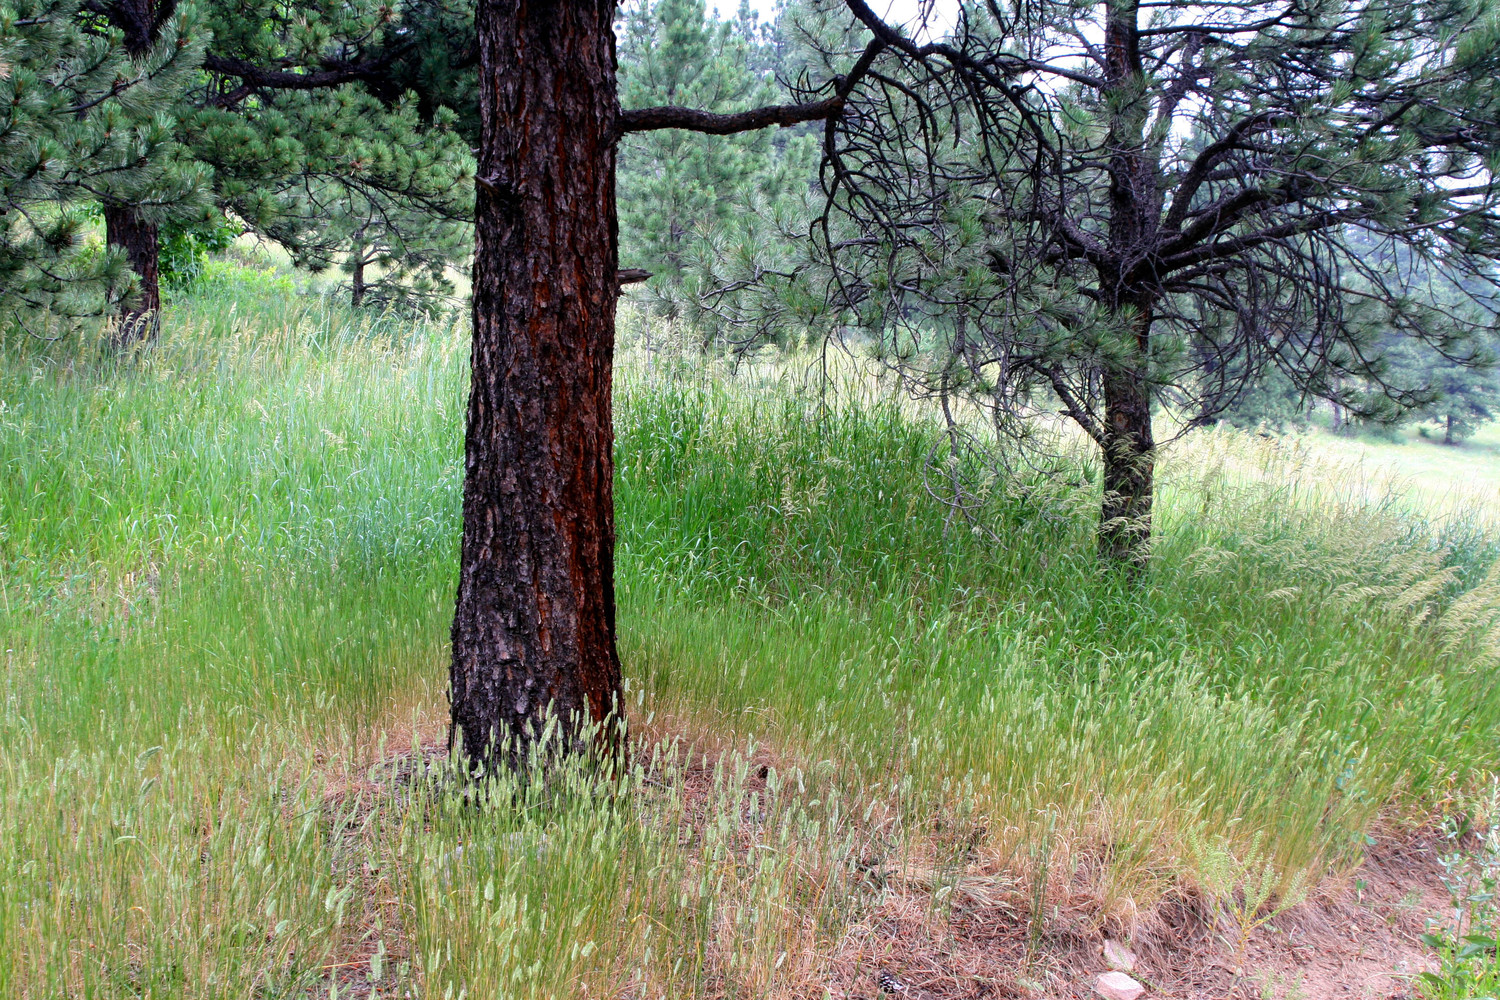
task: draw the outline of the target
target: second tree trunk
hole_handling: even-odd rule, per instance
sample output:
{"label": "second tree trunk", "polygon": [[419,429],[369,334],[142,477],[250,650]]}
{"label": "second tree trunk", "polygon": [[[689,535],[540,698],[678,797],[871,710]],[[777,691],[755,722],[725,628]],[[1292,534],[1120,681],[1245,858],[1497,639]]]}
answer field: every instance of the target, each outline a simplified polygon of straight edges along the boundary
{"label": "second tree trunk", "polygon": [[151,338],[156,333],[160,311],[158,227],[144,217],[137,207],[120,204],[105,204],[104,211],[107,244],[124,250],[128,261],[138,280],[137,295],[131,304],[122,310],[115,337],[117,343],[124,344]]}
{"label": "second tree trunk", "polygon": [[1143,566],[1149,554],[1154,483],[1154,444],[1149,395],[1145,381],[1132,373],[1108,373],[1104,381],[1105,419],[1105,441],[1103,445],[1103,498],[1098,539],[1100,557],[1108,562],[1138,568]]}

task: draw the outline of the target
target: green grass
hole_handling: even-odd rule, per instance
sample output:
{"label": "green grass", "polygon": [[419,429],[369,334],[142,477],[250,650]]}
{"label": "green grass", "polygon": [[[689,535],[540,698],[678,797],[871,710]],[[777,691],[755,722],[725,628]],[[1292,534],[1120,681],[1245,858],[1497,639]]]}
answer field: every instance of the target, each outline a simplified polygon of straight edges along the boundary
{"label": "green grass", "polygon": [[1098,922],[1128,929],[1171,889],[1254,853],[1282,885],[1355,863],[1371,832],[1425,816],[1496,767],[1494,541],[1472,520],[1423,521],[1353,479],[1303,476],[1312,460],[1283,444],[1223,433],[1199,437],[1167,460],[1155,563],[1140,590],[1097,568],[1090,534],[1097,497],[1089,487],[1021,477],[993,489],[971,523],[948,514],[923,488],[936,428],[863,381],[823,399],[787,367],[767,362],[739,375],[625,361],[617,406],[621,640],[639,749],[627,771],[506,784],[476,806],[455,793],[430,745],[443,739],[447,635],[455,577],[467,347],[462,330],[353,319],[277,273],[219,270],[173,308],[161,343],[137,357],[111,361],[85,347],[9,346],[0,379],[0,616],[5,662],[0,742],[0,992],[13,996],[296,996],[362,988],[427,996],[766,996],[813,988],[838,953],[841,930],[879,895],[862,871],[885,864],[940,905],[947,888],[987,871],[993,889],[1044,923],[1049,892],[1088,897]]}

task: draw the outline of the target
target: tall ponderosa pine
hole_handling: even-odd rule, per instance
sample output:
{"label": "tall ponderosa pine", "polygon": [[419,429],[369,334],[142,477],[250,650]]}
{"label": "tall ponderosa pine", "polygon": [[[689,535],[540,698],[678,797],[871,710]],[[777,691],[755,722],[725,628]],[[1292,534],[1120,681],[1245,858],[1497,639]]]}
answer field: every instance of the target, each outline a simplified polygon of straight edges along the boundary
{"label": "tall ponderosa pine", "polygon": [[148,47],[132,49],[123,35],[87,19],[73,0],[20,0],[0,8],[0,324],[17,325],[36,334],[56,332],[58,323],[98,314],[122,300],[140,304],[149,291],[132,281],[124,253],[95,253],[86,248],[89,207],[129,200],[147,213],[194,210],[203,177],[184,161],[168,116],[174,94],[188,86],[202,53],[193,19],[185,15],[166,19]]}
{"label": "tall ponderosa pine", "polygon": [[[1093,5],[1042,3],[1017,9],[967,5],[952,37],[926,46],[891,37],[908,82],[839,120],[826,175],[834,207],[824,249],[843,300],[874,333],[910,385],[933,395],[964,393],[991,409],[1001,424],[1046,408],[1062,412],[1096,442],[1104,460],[1099,549],[1107,561],[1138,566],[1148,551],[1158,435],[1152,409],[1165,400],[1189,427],[1211,420],[1274,366],[1302,392],[1358,409],[1373,405],[1372,384],[1388,404],[1417,405],[1423,398],[1381,381],[1380,341],[1388,332],[1427,343],[1458,360],[1473,358],[1472,332],[1497,325],[1494,260],[1500,256],[1500,20],[1488,0],[1198,3],[1193,0],[1111,0]],[[1488,292],[1459,313],[1424,294],[1429,275]],[[959,70],[948,80],[928,72],[934,58]]]}
{"label": "tall ponderosa pine", "polygon": [[492,761],[500,738],[533,739],[554,712],[566,726],[608,718],[620,694],[620,667],[615,642],[612,381],[618,252],[614,169],[616,140],[631,132],[681,127],[721,135],[837,115],[881,48],[878,42],[855,59],[846,77],[812,102],[721,115],[677,106],[621,111],[617,100],[613,0],[564,0],[540,5],[481,0],[477,10],[481,135],[478,154],[471,394],[466,428],[462,539],[457,604],[452,633],[451,689],[453,732],[476,762]]}

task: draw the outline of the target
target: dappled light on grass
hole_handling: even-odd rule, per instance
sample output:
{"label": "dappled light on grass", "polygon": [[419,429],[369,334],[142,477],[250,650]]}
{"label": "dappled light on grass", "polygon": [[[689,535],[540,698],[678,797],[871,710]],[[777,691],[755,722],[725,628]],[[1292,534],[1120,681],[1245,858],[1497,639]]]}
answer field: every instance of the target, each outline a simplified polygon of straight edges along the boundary
{"label": "dappled light on grass", "polygon": [[113,361],[80,345],[9,357],[0,376],[0,514],[5,703],[0,715],[0,990],[14,994],[241,996],[311,990],[426,995],[763,996],[815,987],[840,958],[840,936],[890,884],[914,885],[939,910],[982,867],[987,893],[1045,925],[1049,898],[1087,893],[1099,924],[1129,927],[1175,887],[1222,893],[1226,857],[1271,866],[1272,894],[1354,862],[1373,823],[1421,818],[1494,765],[1495,545],[1479,524],[1426,522],[1336,482],[1289,487],[1276,446],[1238,434],[1204,435],[1167,459],[1155,560],[1139,591],[1096,566],[1092,534],[1097,500],[1081,475],[1014,477],[979,495],[970,522],[931,499],[924,476],[938,429],[868,384],[824,398],[795,365],[750,364],[739,374],[628,360],[617,399],[620,619],[635,756],[608,781],[581,769],[468,804],[444,775],[445,686],[457,543],[466,344],[462,331],[359,319],[262,279],[206,285],[154,348]]}

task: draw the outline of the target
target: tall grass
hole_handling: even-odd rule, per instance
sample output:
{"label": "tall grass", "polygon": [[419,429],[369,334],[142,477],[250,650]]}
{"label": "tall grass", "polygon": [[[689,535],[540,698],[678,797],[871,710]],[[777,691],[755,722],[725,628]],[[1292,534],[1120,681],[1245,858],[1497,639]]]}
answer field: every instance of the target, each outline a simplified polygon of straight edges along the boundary
{"label": "tall grass", "polygon": [[1252,855],[1282,879],[1349,866],[1380,824],[1418,818],[1495,766],[1494,542],[1473,524],[1431,524],[1337,482],[1292,488],[1284,448],[1236,435],[1205,436],[1168,458],[1155,563],[1139,589],[1100,569],[1093,559],[1091,488],[1037,477],[994,484],[971,519],[953,516],[924,489],[937,428],[865,382],[827,398],[788,367],[765,363],[738,376],[638,359],[622,365],[617,413],[622,645],[638,749],[628,768],[503,785],[476,804],[453,790],[439,758],[457,535],[467,349],[463,330],[356,318],[275,274],[216,271],[174,309],[160,345],[120,359],[87,348],[9,347],[0,379],[0,622],[5,666],[0,728],[0,991],[17,996],[243,996],[362,990],[443,995],[783,996],[824,976],[846,924],[883,891],[862,874],[883,857],[937,899],[977,864],[1043,918],[1048,894],[1086,895],[1099,922],[1129,925],[1169,891]]}

